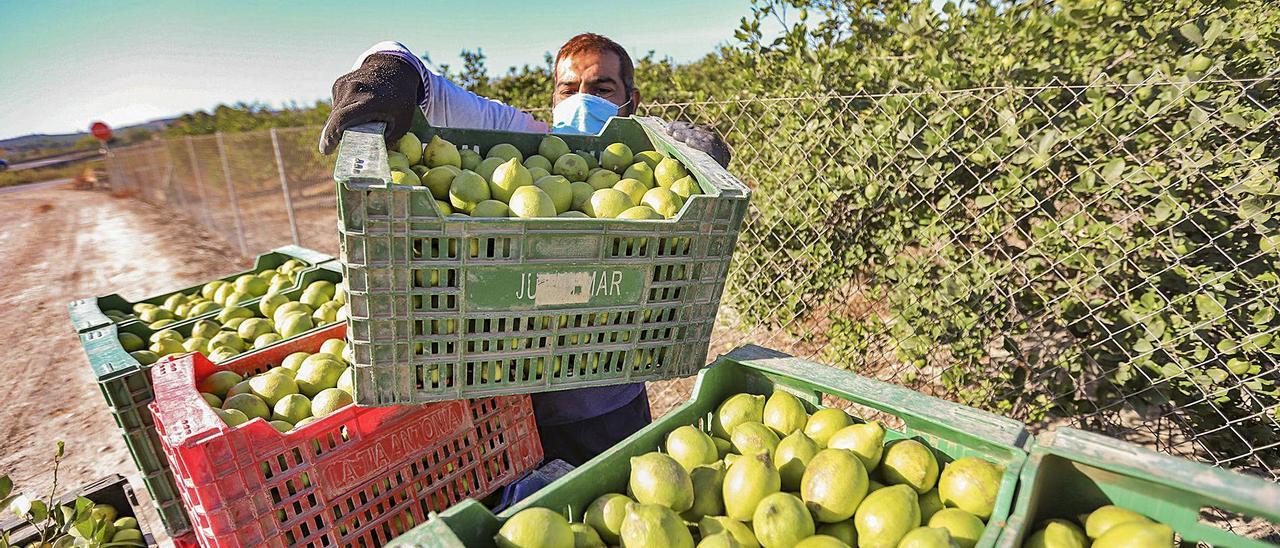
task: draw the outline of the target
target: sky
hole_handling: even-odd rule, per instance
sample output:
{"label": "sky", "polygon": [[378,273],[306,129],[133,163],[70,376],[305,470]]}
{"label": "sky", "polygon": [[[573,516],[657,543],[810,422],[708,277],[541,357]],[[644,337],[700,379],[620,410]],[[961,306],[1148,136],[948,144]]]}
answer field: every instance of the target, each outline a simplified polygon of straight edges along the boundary
{"label": "sky", "polygon": [[504,74],[509,66],[542,64],[545,51],[555,51],[566,39],[580,32],[599,32],[621,43],[636,59],[651,50],[680,62],[696,60],[731,39],[742,17],[749,14],[749,0],[646,0],[642,2],[581,2],[498,0],[450,0],[365,3],[348,0],[325,0],[302,2],[220,0],[212,3],[183,0],[149,1],[0,0],[0,139],[33,133],[83,132],[96,119],[118,127],[228,103],[256,101],[278,106],[292,100],[305,104],[328,98],[334,78],[348,71],[357,55],[381,40],[398,40],[417,53],[429,52],[434,63],[460,66],[459,50],[482,48],[490,75]]}

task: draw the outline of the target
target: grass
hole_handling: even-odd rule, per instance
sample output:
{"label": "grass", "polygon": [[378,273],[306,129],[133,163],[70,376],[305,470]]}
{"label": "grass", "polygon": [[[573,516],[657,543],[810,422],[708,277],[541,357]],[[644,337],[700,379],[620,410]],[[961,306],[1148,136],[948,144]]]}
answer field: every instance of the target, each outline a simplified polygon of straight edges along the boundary
{"label": "grass", "polygon": [[0,187],[5,187],[33,183],[62,178],[74,178],[80,176],[88,169],[102,169],[104,165],[101,159],[97,159],[68,165],[0,172]]}

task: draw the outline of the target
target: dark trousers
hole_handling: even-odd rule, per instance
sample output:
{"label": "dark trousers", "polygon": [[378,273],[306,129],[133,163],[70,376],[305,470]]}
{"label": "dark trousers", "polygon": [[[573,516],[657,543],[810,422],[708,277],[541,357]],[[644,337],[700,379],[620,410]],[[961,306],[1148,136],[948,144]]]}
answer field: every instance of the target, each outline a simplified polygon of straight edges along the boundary
{"label": "dark trousers", "polygon": [[611,412],[585,420],[550,426],[539,426],[539,434],[544,452],[544,462],[561,459],[576,467],[593,458],[650,423],[651,419],[646,389],[630,402]]}

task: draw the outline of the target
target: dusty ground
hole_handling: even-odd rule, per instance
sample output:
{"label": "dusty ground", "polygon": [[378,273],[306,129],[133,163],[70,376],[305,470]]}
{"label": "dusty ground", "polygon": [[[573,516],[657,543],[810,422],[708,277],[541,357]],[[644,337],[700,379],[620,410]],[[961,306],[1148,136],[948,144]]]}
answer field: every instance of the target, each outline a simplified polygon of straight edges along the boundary
{"label": "dusty ground", "polygon": [[[7,216],[0,224],[0,260],[8,267],[0,280],[0,308],[9,312],[0,316],[0,339],[9,343],[3,362],[4,379],[0,384],[0,473],[9,474],[22,489],[34,493],[48,493],[55,440],[66,441],[66,454],[59,476],[59,485],[69,489],[117,472],[128,475],[136,471],[94,379],[68,319],[66,303],[74,298],[120,292],[130,300],[180,288],[252,266],[232,248],[167,212],[132,199],[111,198],[106,192],[46,188],[4,194]],[[150,531],[160,531],[158,519],[152,516]],[[146,491],[135,481],[135,490],[143,497]]]}

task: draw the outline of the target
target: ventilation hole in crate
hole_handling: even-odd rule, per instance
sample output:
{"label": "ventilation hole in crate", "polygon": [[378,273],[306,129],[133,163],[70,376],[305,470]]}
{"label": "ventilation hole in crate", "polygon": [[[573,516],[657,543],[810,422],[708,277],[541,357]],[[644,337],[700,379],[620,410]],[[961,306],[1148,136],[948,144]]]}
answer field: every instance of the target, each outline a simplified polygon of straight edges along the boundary
{"label": "ventilation hole in crate", "polygon": [[[504,368],[504,362],[498,361],[481,361],[479,362],[468,362],[466,365],[466,385],[471,386],[493,384],[501,381],[501,372]],[[515,363],[508,360],[506,363]]]}
{"label": "ventilation hole in crate", "polygon": [[672,237],[667,239],[666,253],[665,256],[674,257],[687,257],[690,253],[690,238],[686,237]]}
{"label": "ventilation hole in crate", "polygon": [[472,408],[473,412],[473,419],[479,420],[480,419],[496,410],[497,406],[497,402],[496,398],[484,398],[479,400],[475,400],[475,404]]}
{"label": "ventilation hole in crate", "polygon": [[[322,516],[316,515],[310,523],[313,526],[312,531],[319,533],[326,531],[325,523]],[[331,544],[326,533],[326,535],[321,536],[321,546],[327,546]]]}
{"label": "ventilation hole in crate", "polygon": [[647,238],[626,237],[622,236],[612,236],[606,246],[610,258],[623,258],[643,256],[647,241]]}
{"label": "ventilation hole in crate", "polygon": [[451,335],[456,333],[457,329],[457,321],[453,319],[433,319],[424,321],[425,326],[429,334],[434,335]]}
{"label": "ventilation hole in crate", "polygon": [[443,259],[440,256],[440,238],[413,238],[412,248],[415,259]]}
{"label": "ventilation hole in crate", "polygon": [[586,361],[581,353],[572,353],[564,358],[564,376],[578,376],[586,373]]}
{"label": "ventilation hole in crate", "polygon": [[261,477],[264,483],[268,483],[271,478],[275,476],[275,472],[274,472],[269,459],[268,461],[264,461],[259,464],[259,469]]}
{"label": "ventilation hole in crate", "polygon": [[309,523],[303,520],[296,529],[301,537],[305,538],[310,535],[312,530]]}
{"label": "ventilation hole in crate", "polygon": [[417,288],[457,288],[457,270],[444,268],[421,268],[413,270],[413,286]]}

